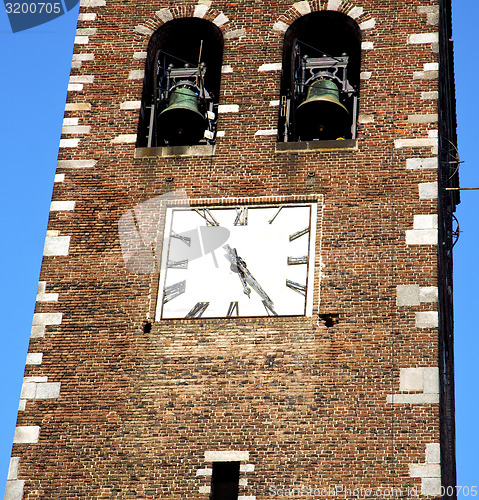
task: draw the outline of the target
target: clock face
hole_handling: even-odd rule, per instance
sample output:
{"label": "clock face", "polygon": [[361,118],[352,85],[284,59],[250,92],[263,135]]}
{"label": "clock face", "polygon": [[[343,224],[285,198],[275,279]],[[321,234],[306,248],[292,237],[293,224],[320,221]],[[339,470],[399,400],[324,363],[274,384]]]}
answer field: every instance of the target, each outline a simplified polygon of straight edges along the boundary
{"label": "clock face", "polygon": [[312,308],[316,203],[302,204],[172,208],[167,210],[160,279],[160,290],[156,316],[163,319],[310,315]]}

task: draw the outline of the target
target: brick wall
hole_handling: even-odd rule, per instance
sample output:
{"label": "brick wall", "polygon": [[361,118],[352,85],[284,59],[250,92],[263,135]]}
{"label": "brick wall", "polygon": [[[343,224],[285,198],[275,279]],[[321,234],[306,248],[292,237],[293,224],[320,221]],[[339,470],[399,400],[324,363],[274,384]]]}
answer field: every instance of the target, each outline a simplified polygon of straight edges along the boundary
{"label": "brick wall", "polygon": [[[240,497],[261,499],[285,493],[284,488],[400,488],[403,496],[440,496],[437,277],[437,154],[438,2],[430,0],[299,1],[295,3],[283,0],[171,2],[82,0],[49,224],[6,498],[91,498],[208,499],[212,461],[240,460]],[[317,231],[314,316],[154,321],[159,273],[135,274],[125,267],[118,234],[119,218],[140,203],[173,190],[184,190],[189,200],[313,196],[322,199],[321,231]],[[277,151],[276,138],[282,45],[285,29],[299,16],[327,8],[351,15],[363,30],[357,142],[349,148]],[[218,126],[220,133],[212,154],[134,157],[146,48],[152,32],[170,19],[196,15],[219,25],[225,40]],[[364,491],[346,497],[365,497]]]}

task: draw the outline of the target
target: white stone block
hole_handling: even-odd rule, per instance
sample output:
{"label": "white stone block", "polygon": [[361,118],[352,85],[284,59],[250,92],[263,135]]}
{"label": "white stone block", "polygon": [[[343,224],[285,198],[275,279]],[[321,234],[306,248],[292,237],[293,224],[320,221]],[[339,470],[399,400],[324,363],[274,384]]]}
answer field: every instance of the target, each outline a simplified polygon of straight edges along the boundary
{"label": "white stone block", "polygon": [[434,114],[430,113],[432,114],[422,114],[408,115],[408,122],[411,123],[434,123],[438,121],[438,114]]}
{"label": "white stone block", "polygon": [[81,22],[82,21],[93,21],[95,20],[97,16],[96,13],[85,13],[83,14],[79,14],[78,20]]}
{"label": "white stone block", "polygon": [[373,42],[362,42],[361,45],[361,49],[364,50],[372,50],[374,49],[374,45]]}
{"label": "white stone block", "polygon": [[141,101],[125,101],[120,104],[120,109],[129,110],[137,110],[141,108]]}
{"label": "white stone block", "polygon": [[96,160],[59,160],[57,163],[57,167],[60,168],[90,168],[94,167],[97,162]]}
{"label": "white stone block", "polygon": [[439,394],[439,369],[436,367],[425,367],[424,370],[424,392],[430,394]]}
{"label": "white stone block", "polygon": [[27,354],[26,363],[28,365],[41,365],[42,363],[43,353],[29,353]]}
{"label": "white stone block", "polygon": [[106,5],[106,0],[81,0],[80,5],[82,7],[91,7],[89,8],[96,7],[101,7]]}
{"label": "white stone block", "polygon": [[144,77],[144,70],[142,69],[140,70],[131,70],[129,73],[129,79],[134,80],[143,79]]}
{"label": "white stone block", "polygon": [[75,201],[53,201],[51,202],[50,211],[70,211],[74,210],[75,206]]}
{"label": "white stone block", "polygon": [[420,290],[420,301],[426,303],[434,303],[438,302],[438,288],[436,287],[421,287]]}
{"label": "white stone block", "polygon": [[74,44],[79,45],[84,45],[88,44],[89,40],[89,37],[87,36],[76,36],[74,39]]}
{"label": "white stone block", "polygon": [[39,439],[39,434],[40,426],[18,426],[15,430],[14,438],[13,443],[37,443]]}
{"label": "white stone block", "polygon": [[413,79],[416,80],[436,80],[438,77],[438,71],[416,71],[414,72],[413,73]]}
{"label": "white stone block", "polygon": [[426,463],[433,464],[439,464],[440,462],[440,444],[438,443],[430,443],[426,444]]}
{"label": "white stone block", "polygon": [[435,63],[425,63],[423,66],[424,71],[438,71],[439,69],[439,63]]}
{"label": "white stone block", "polygon": [[228,31],[224,34],[224,38],[227,39],[234,39],[246,36],[246,30],[243,28],[239,29],[237,29]]}
{"label": "white stone block", "polygon": [[438,98],[438,91],[424,91],[426,92],[421,92],[421,99],[426,100],[437,100]]}
{"label": "white stone block", "polygon": [[355,19],[361,16],[364,12],[364,11],[363,7],[354,7],[346,14],[350,17],[354,19]]}
{"label": "white stone block", "polygon": [[429,138],[417,138],[413,139],[396,139],[394,142],[396,148],[415,147],[431,147],[436,146],[437,142],[436,140]]}
{"label": "white stone block", "polygon": [[414,221],[413,225],[414,229],[437,229],[438,225],[438,216],[434,214],[422,214],[420,215],[414,215]]}
{"label": "white stone block", "polygon": [[23,496],[24,485],[25,481],[23,480],[7,480],[6,488],[5,493],[4,500],[22,500]]}
{"label": "white stone block", "polygon": [[437,230],[433,229],[415,229],[411,230],[406,230],[406,245],[437,245],[438,236],[437,234]]}
{"label": "white stone block", "polygon": [[438,328],[438,311],[428,311],[426,312],[416,312],[416,328]]}
{"label": "white stone block", "polygon": [[247,478],[240,478],[239,481],[239,486],[243,486],[244,487],[248,485],[248,483]]}
{"label": "white stone block", "polygon": [[410,477],[433,478],[440,477],[440,466],[436,464],[409,464],[409,473]]}
{"label": "white stone block", "polygon": [[36,390],[37,384],[33,383],[23,383],[20,398],[23,399],[34,399],[36,394]]}
{"label": "white stone block", "polygon": [[437,43],[439,39],[438,34],[439,33],[422,33],[420,34],[412,34],[408,36],[407,44],[420,44]]}
{"label": "white stone block", "polygon": [[26,400],[24,399],[20,399],[18,409],[19,412],[24,411],[25,411],[26,407]]}
{"label": "white stone block", "polygon": [[279,32],[286,32],[289,27],[289,25],[281,21],[277,21],[273,26],[273,30]]}
{"label": "white stone block", "polygon": [[438,136],[438,131],[437,129],[435,130],[428,130],[428,137],[433,138],[437,138]]}
{"label": "white stone block", "polygon": [[146,59],[147,56],[147,52],[145,51],[139,51],[141,52],[136,52],[133,54],[133,58],[136,60],[142,60]]}
{"label": "white stone block", "polygon": [[68,255],[69,251],[70,241],[71,236],[62,236],[50,237],[46,236],[43,256],[64,256]]}
{"label": "white stone block", "polygon": [[274,107],[279,106],[280,102],[279,100],[272,100],[269,102],[269,106],[272,107]]}
{"label": "white stone block", "polygon": [[209,6],[203,4],[200,4],[196,5],[194,10],[193,17],[200,18],[204,18],[205,15],[208,10]]}
{"label": "white stone block", "polygon": [[77,147],[80,141],[80,139],[76,138],[74,139],[60,139],[60,143],[59,147],[62,148],[66,148]]}
{"label": "white stone block", "polygon": [[137,135],[135,134],[122,134],[111,140],[112,145],[113,144],[125,144],[136,143]]}
{"label": "white stone block", "polygon": [[438,187],[437,182],[429,182],[427,183],[420,183],[419,186],[419,198],[422,199],[437,199],[438,193]]}
{"label": "white stone block", "polygon": [[153,30],[152,30],[149,28],[142,25],[139,25],[134,28],[134,31],[138,33],[143,35],[150,36],[153,34]]}
{"label": "white stone block", "polygon": [[226,113],[235,113],[239,112],[239,105],[233,104],[229,105],[219,105],[218,108],[218,112],[219,114]]}
{"label": "white stone block", "polygon": [[372,74],[372,72],[361,72],[360,75],[360,79],[363,80],[369,80],[371,78]]}
{"label": "white stone block", "polygon": [[199,489],[199,493],[205,494],[209,494],[211,491],[211,487],[209,486],[200,486]]}
{"label": "white stone block", "polygon": [[33,318],[33,326],[61,325],[62,319],[62,313],[34,313]]}
{"label": "white stone block", "polygon": [[240,464],[240,472],[246,472],[244,473],[250,472],[254,472],[255,467],[254,464]]}
{"label": "white stone block", "polygon": [[423,380],[424,368],[400,368],[400,392],[409,392],[414,391],[419,392],[423,392],[424,386],[424,378]]}
{"label": "white stone block", "polygon": [[339,8],[342,2],[342,0],[328,0],[327,9],[328,10],[339,10]]}
{"label": "white stone block", "polygon": [[37,384],[35,399],[51,399],[58,398],[60,394],[60,390],[61,384],[60,382],[48,382],[42,383]]}
{"label": "white stone block", "polygon": [[78,125],[79,121],[79,118],[64,118],[62,126],[74,126]]}
{"label": "white stone block", "polygon": [[432,169],[437,168],[438,163],[436,157],[432,157],[430,158],[408,158],[406,161],[406,169]]}
{"label": "white stone block", "polygon": [[198,469],[196,473],[196,476],[212,476],[212,469],[210,468],[205,468],[203,469]]}
{"label": "white stone block", "polygon": [[213,22],[216,26],[221,27],[229,21],[228,17],[222,13],[221,13],[213,19]]}
{"label": "white stone block", "polygon": [[311,12],[311,8],[308,1],[304,0],[305,1],[299,1],[293,4],[293,8],[295,8],[301,15],[305,15]]}
{"label": "white stone block", "polygon": [[436,478],[421,478],[421,496],[428,496],[439,497],[441,494],[441,481],[440,477]]}
{"label": "white stone block", "polygon": [[364,31],[365,30],[371,29],[375,27],[376,22],[374,18],[372,19],[370,19],[363,22],[359,25],[360,29]]}
{"label": "white stone block", "polygon": [[233,73],[233,69],[231,65],[223,65],[221,68],[221,73],[224,74]]}
{"label": "white stone block", "polygon": [[54,181],[54,183],[60,183],[64,182],[65,178],[65,174],[55,174]]}
{"label": "white stone block", "polygon": [[31,330],[31,334],[30,337],[33,338],[43,338],[45,334],[45,327],[43,326],[32,326]]}
{"label": "white stone block", "polygon": [[71,92],[82,91],[83,89],[83,84],[77,83],[69,83],[67,87],[67,91]]}
{"label": "white stone block", "polygon": [[171,20],[173,20],[173,16],[169,9],[168,8],[164,8],[157,11],[155,12],[156,16],[165,23]]}
{"label": "white stone block", "polygon": [[258,136],[273,136],[277,135],[277,129],[269,129],[267,130],[259,130],[253,135]]}
{"label": "white stone block", "polygon": [[90,126],[86,126],[82,125],[84,126],[66,126],[62,127],[62,131],[60,132],[64,135],[79,134],[89,134],[90,132]]}
{"label": "white stone block", "polygon": [[276,71],[280,71],[282,68],[282,63],[267,63],[263,64],[258,68],[258,72]]}
{"label": "white stone block", "polygon": [[205,462],[229,462],[236,461],[234,462],[243,461],[247,461],[249,458],[249,451],[205,451]]}
{"label": "white stone block", "polygon": [[97,31],[97,28],[78,28],[76,32],[77,37],[78,36],[82,36],[95,35]]}
{"label": "white stone block", "polygon": [[358,123],[364,124],[373,123],[374,123],[374,115],[363,114],[359,114],[358,117]]}
{"label": "white stone block", "polygon": [[225,136],[225,131],[217,131],[216,136],[218,137],[216,138],[223,137]]}
{"label": "white stone block", "polygon": [[397,306],[416,306],[420,304],[419,291],[419,285],[399,285],[396,287],[396,291],[397,297],[396,302]]}
{"label": "white stone block", "polygon": [[8,471],[7,480],[17,479],[19,477],[18,476],[20,457],[11,457]]}
{"label": "white stone block", "polygon": [[91,104],[89,103],[67,103],[65,106],[65,111],[87,111],[91,109]]}
{"label": "white stone block", "polygon": [[435,394],[423,394],[421,393],[417,394],[399,393],[401,394],[387,395],[387,403],[402,404],[435,404],[439,403],[439,395]]}

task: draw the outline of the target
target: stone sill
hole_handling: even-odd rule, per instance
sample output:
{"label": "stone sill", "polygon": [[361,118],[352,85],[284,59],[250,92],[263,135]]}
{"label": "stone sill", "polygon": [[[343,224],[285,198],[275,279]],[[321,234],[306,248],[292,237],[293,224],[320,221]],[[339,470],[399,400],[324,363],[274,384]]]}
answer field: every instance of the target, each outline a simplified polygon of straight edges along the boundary
{"label": "stone sill", "polygon": [[357,149],[357,139],[350,139],[346,140],[334,140],[287,142],[276,142],[276,153],[299,152],[305,152],[321,150],[321,151],[342,150],[353,150]]}
{"label": "stone sill", "polygon": [[185,156],[210,156],[214,154],[215,145],[193,145],[191,146],[186,146],[152,147],[147,147],[135,148],[134,158],[160,157]]}

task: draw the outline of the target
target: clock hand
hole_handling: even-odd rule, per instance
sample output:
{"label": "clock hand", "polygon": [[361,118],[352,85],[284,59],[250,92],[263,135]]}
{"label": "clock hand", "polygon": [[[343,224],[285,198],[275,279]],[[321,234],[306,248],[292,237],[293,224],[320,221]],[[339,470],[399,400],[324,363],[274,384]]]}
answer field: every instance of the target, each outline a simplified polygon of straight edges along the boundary
{"label": "clock hand", "polygon": [[[258,294],[258,295],[272,307],[274,305],[272,301],[258,282],[253,276],[247,268],[245,261],[238,256],[236,249],[231,249],[228,244],[223,247],[228,251],[227,258],[232,264],[232,270],[238,273],[243,284],[245,293],[247,293],[249,298],[249,293],[245,292],[247,287],[250,293],[250,290],[247,286],[248,283]],[[235,265],[236,271],[233,267]]]}
{"label": "clock hand", "polygon": [[228,252],[225,256],[231,264],[231,270],[237,273],[243,285],[243,292],[250,298],[251,289],[248,287],[244,271],[243,270],[243,266],[246,267],[246,263],[237,255],[236,249],[232,249],[229,245],[224,245],[224,247]]}

